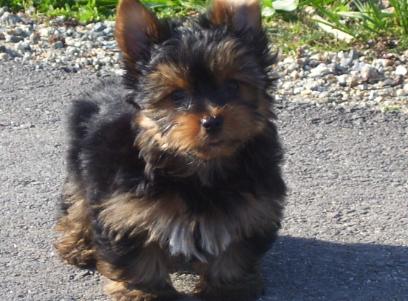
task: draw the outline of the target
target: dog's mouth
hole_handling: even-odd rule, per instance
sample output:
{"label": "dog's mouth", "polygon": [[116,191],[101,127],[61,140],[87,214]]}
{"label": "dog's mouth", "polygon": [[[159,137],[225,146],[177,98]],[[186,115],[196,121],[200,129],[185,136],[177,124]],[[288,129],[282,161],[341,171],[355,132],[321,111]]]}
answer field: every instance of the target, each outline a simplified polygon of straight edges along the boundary
{"label": "dog's mouth", "polygon": [[221,138],[214,138],[205,140],[196,150],[196,154],[203,159],[211,159],[219,157],[227,157],[233,154],[238,148],[240,143],[237,141],[225,139],[220,137]]}
{"label": "dog's mouth", "polygon": [[210,140],[204,145],[210,148],[214,148],[222,146],[224,144],[224,140],[222,139],[214,139]]}

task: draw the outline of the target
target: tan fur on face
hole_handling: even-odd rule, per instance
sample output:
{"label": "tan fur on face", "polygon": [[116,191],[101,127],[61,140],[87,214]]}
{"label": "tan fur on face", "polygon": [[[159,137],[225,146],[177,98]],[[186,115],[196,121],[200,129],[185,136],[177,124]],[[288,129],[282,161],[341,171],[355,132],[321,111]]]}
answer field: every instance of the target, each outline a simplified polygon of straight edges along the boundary
{"label": "tan fur on face", "polygon": [[150,80],[154,81],[158,84],[162,86],[166,86],[172,89],[189,89],[189,84],[187,76],[186,71],[181,69],[181,68],[174,65],[168,63],[166,64],[163,63],[158,65],[153,73],[149,74]]}
{"label": "tan fur on face", "polygon": [[199,138],[202,130],[201,127],[201,123],[202,115],[200,114],[185,113],[180,115],[175,118],[174,123],[175,125],[168,135],[167,141],[170,149],[175,149],[182,152],[186,152],[193,151],[198,146],[200,142]]}
{"label": "tan fur on face", "polygon": [[230,140],[242,142],[246,141],[250,138],[255,136],[261,132],[265,126],[265,121],[261,122],[258,120],[250,113],[246,107],[238,105],[227,105],[224,110],[223,114],[224,118],[224,125],[223,132],[227,140]]}
{"label": "tan fur on face", "polygon": [[138,114],[135,119],[135,123],[141,128],[143,129],[143,134],[138,137],[135,142],[135,146],[139,147],[140,149],[147,145],[155,144],[162,146],[167,144],[157,124],[151,119],[144,114]]}
{"label": "tan fur on face", "polygon": [[[163,134],[153,120],[142,114],[137,117],[136,121],[144,130],[143,134],[136,143],[141,147],[155,142],[161,150],[168,150],[176,152],[180,154],[192,154],[204,160],[231,156],[241,145],[262,132],[265,127],[269,117],[270,112],[266,105],[261,100],[260,109],[257,116],[245,106],[237,104],[226,105],[223,107],[210,107],[205,111],[201,113],[177,113],[172,123],[172,127],[167,133]],[[223,127],[218,137],[223,143],[215,147],[208,147],[207,135],[201,125],[201,120],[208,116],[218,116],[224,119]]]}

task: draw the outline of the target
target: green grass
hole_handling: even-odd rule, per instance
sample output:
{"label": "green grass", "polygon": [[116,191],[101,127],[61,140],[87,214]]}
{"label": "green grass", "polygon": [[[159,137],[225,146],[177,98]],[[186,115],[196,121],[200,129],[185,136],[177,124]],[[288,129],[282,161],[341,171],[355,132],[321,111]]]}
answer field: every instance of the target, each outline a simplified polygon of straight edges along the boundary
{"label": "green grass", "polygon": [[269,26],[267,26],[267,31],[271,38],[275,47],[284,53],[296,54],[297,50],[301,47],[306,45],[318,51],[336,51],[349,49],[352,45],[349,43],[334,39],[331,35],[323,31],[317,29],[311,24],[307,24],[305,27],[305,23],[298,20],[288,22],[287,19],[281,16],[275,16],[275,18],[269,22]]}
{"label": "green grass", "polygon": [[[397,50],[408,49],[408,0],[389,0],[391,8],[385,11],[379,4],[379,0],[263,0],[263,15],[269,31],[273,37],[276,45],[286,52],[295,51],[299,46],[308,45],[313,48],[321,50],[336,50],[348,48],[357,45],[364,46],[369,41],[377,41],[382,45],[388,45],[386,41],[391,40],[397,41]],[[63,15],[69,18],[75,19],[82,23],[114,18],[117,0],[0,0],[0,6],[6,6],[15,11],[27,9],[34,6],[37,14],[49,17]],[[209,2],[205,0],[145,0],[144,3],[157,13],[161,17],[183,16],[197,13],[205,10]],[[344,32],[352,37],[352,41],[347,42],[336,39],[333,35],[318,27],[319,23]],[[320,18],[316,22],[316,16]]]}
{"label": "green grass", "polygon": [[389,0],[391,7],[386,10],[381,8],[377,0],[356,0],[352,1],[338,0],[306,0],[301,4],[312,6],[320,16],[324,18],[326,24],[349,34],[357,40],[363,41],[367,41],[371,39],[384,38],[407,39],[408,35],[408,0]]}
{"label": "green grass", "polygon": [[[115,9],[117,4],[117,0],[70,0],[66,1],[60,0],[0,0],[0,6],[6,6],[15,11],[28,9],[30,7],[34,7],[37,13],[50,17],[61,16],[61,15],[75,19],[82,23],[87,23],[107,19],[113,19],[115,14]],[[204,9],[206,5],[206,0],[191,0],[187,1],[177,0],[156,0],[154,1],[141,1],[143,2],[162,17],[166,17],[187,15]]]}

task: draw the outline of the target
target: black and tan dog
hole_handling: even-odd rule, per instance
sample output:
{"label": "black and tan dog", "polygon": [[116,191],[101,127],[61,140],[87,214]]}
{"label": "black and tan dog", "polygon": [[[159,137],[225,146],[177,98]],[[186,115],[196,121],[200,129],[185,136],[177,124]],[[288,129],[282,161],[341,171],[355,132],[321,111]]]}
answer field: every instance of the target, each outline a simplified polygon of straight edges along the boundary
{"label": "black and tan dog", "polygon": [[271,109],[272,98],[267,92],[273,84],[266,74],[274,60],[270,53],[266,36],[261,26],[260,5],[257,0],[215,0],[206,14],[184,20],[159,20],[137,0],[122,0],[119,5],[116,26],[116,39],[123,54],[126,73],[123,84],[110,82],[74,103],[69,116],[70,147],[68,153],[68,175],[64,188],[62,213],[56,229],[62,234],[55,245],[63,259],[78,266],[95,266],[100,273],[109,279],[106,290],[114,300],[175,300],[179,295],[170,283],[169,272],[180,259],[197,267],[202,279],[196,289],[196,297],[202,300],[217,301],[254,300],[263,290],[259,275],[259,261],[276,237],[279,228],[286,189],[281,174],[282,153]]}

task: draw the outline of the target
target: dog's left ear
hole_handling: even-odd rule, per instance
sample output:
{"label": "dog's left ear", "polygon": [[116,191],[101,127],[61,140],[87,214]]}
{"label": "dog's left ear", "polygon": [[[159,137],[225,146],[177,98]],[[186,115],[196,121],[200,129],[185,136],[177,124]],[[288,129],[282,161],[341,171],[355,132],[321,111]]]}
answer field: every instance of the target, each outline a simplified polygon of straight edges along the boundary
{"label": "dog's left ear", "polygon": [[159,22],[154,14],[140,3],[138,0],[121,0],[118,5],[117,10],[115,33],[117,42],[120,49],[129,61],[136,61],[148,51],[151,43],[159,38]]}
{"label": "dog's left ear", "polygon": [[239,31],[249,29],[256,30],[260,30],[262,26],[261,17],[261,8],[259,0],[213,0],[212,5],[210,9],[210,18],[212,23],[216,25],[229,25],[235,30]]}

